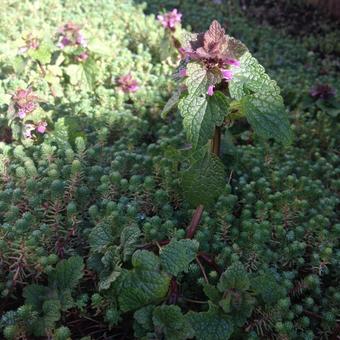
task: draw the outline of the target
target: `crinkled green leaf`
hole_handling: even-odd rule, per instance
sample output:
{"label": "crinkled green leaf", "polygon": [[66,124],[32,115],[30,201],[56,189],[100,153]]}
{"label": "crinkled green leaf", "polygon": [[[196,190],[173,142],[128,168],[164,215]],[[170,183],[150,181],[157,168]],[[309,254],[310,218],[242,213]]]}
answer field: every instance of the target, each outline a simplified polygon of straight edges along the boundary
{"label": "crinkled green leaf", "polygon": [[221,294],[218,289],[214,286],[206,283],[203,287],[203,290],[205,294],[209,299],[211,301],[217,304],[221,297]]}
{"label": "crinkled green leaf", "polygon": [[174,340],[183,339],[183,340],[194,337],[193,330],[190,324],[187,319],[183,315],[180,308],[174,305],[164,305],[155,308],[153,312],[153,318],[152,318],[155,328],[157,334],[161,333],[164,334],[165,340]]}
{"label": "crinkled green leaf", "polygon": [[150,330],[153,328],[152,315],[153,311],[155,307],[154,305],[150,305],[137,310],[134,314],[134,318],[140,326],[141,326],[146,330]]}
{"label": "crinkled green leaf", "polygon": [[237,289],[243,291],[249,289],[250,283],[249,276],[241,262],[235,262],[221,275],[217,288],[222,292],[226,291],[228,289]]}
{"label": "crinkled green leaf", "polygon": [[209,85],[208,80],[207,70],[204,67],[204,66],[198,63],[189,63],[187,66],[187,74],[186,83],[188,90],[189,94],[195,97],[197,97],[201,95],[205,95],[207,91]]}
{"label": "crinkled green leaf", "polygon": [[240,104],[241,104],[240,108],[246,117],[248,121],[258,135],[264,138],[273,138],[284,144],[288,144],[291,140],[292,136],[288,117],[285,111],[282,98],[281,96],[275,93],[257,93],[248,95],[241,99]]}
{"label": "crinkled green leaf", "polygon": [[198,242],[194,240],[185,239],[177,241],[173,239],[169,244],[162,248],[160,255],[160,259],[162,267],[165,271],[175,276],[176,276],[181,272],[187,272],[190,262],[194,260],[196,256],[198,249]]}
{"label": "crinkled green leaf", "polygon": [[205,145],[213,136],[215,126],[220,126],[223,122],[223,121],[228,111],[229,100],[220,92],[216,92],[213,96],[209,97],[205,95],[196,96],[195,94],[190,94],[181,99],[179,104],[179,108],[183,117],[183,125],[188,139],[192,144],[194,148]]}
{"label": "crinkled green leaf", "polygon": [[51,286],[57,288],[61,290],[74,288],[78,283],[81,278],[82,278],[83,274],[84,265],[82,257],[78,256],[73,256],[68,259],[60,261],[57,265],[55,269],[49,276],[49,281]]}
{"label": "crinkled green leaf", "polygon": [[159,260],[157,256],[150,252],[142,250],[134,253],[132,257],[132,263],[134,268],[121,276],[118,299],[121,310],[124,312],[137,309],[151,303],[157,303],[163,299],[164,299],[168,291],[170,282],[170,276],[165,273],[160,271],[159,266]]}
{"label": "crinkled green leaf", "polygon": [[78,85],[80,84],[85,86],[89,91],[93,88],[97,71],[95,62],[93,60],[89,59],[86,62],[78,64],[72,64],[66,67],[65,70],[66,74],[70,77],[70,83],[73,85]]}
{"label": "crinkled green leaf", "polygon": [[93,228],[90,234],[90,242],[91,248],[93,251],[100,252],[104,250],[108,247],[114,243],[117,237],[116,233],[114,231],[112,226],[105,223],[102,223]]}
{"label": "crinkled green leaf", "polygon": [[239,101],[240,109],[254,129],[256,133],[265,138],[273,138],[282,143],[290,143],[292,136],[290,128],[288,116],[285,110],[283,100],[280,94],[280,90],[275,81],[266,74],[264,69],[250,53],[246,52],[240,59],[240,67],[232,66],[233,78],[229,83],[229,90],[231,97]]}
{"label": "crinkled green leaf", "polygon": [[116,266],[114,270],[111,271],[111,273],[103,278],[101,276],[99,284],[99,290],[102,290],[109,289],[112,283],[115,282],[120,275],[121,274],[121,270],[120,267]]}
{"label": "crinkled green leaf", "polygon": [[229,87],[230,96],[234,99],[239,100],[249,93],[273,93],[280,94],[280,90],[276,82],[267,75],[263,66],[259,64],[257,60],[252,56],[250,52],[246,52],[240,59],[240,66],[230,66],[234,77],[229,82]]}
{"label": "crinkled green leaf", "polygon": [[207,207],[213,204],[220,194],[222,193],[225,186],[225,172],[223,164],[218,157],[213,154],[206,152],[203,157],[195,161],[189,168],[182,172],[182,187],[184,196],[193,207],[202,204]]}
{"label": "crinkled green leaf", "polygon": [[126,226],[122,231],[120,239],[120,242],[123,254],[123,261],[127,261],[127,260],[133,253],[136,249],[137,244],[141,235],[141,233],[140,229],[136,226]]}
{"label": "crinkled green leaf", "polygon": [[194,312],[190,312],[186,315],[191,325],[194,330],[195,339],[200,340],[228,340],[233,332],[233,327],[232,322],[222,317],[218,311],[217,307],[211,306],[209,310],[210,311],[198,313]]}

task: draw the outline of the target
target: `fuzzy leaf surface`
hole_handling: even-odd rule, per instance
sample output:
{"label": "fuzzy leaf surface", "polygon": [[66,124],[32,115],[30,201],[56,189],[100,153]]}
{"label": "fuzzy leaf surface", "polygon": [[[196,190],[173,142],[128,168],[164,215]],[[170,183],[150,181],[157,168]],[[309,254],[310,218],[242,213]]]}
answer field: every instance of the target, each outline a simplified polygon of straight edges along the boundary
{"label": "fuzzy leaf surface", "polygon": [[202,204],[207,207],[213,204],[218,197],[222,192],[225,185],[225,173],[224,166],[217,156],[208,152],[207,151],[203,157],[193,162],[193,164],[186,170],[182,174],[182,181],[183,193],[185,197],[193,207]]}
{"label": "fuzzy leaf surface", "polygon": [[180,308],[174,305],[163,305],[155,308],[153,312],[153,322],[156,330],[164,335],[166,340],[172,340],[192,338],[193,334],[193,330],[190,324],[187,319],[183,315]]}
{"label": "fuzzy leaf surface", "polygon": [[222,339],[225,340],[229,339],[233,331],[233,327],[230,321],[225,319],[220,316],[217,307],[211,306],[209,310],[210,311],[197,313],[195,312],[190,312],[186,315],[191,325],[194,330],[195,335],[195,339],[200,340],[218,340]]}
{"label": "fuzzy leaf surface", "polygon": [[118,299],[121,310],[124,312],[140,308],[151,303],[156,303],[162,300],[167,294],[170,282],[170,276],[165,273],[160,271],[159,266],[159,260],[157,256],[150,252],[142,250],[134,253],[132,257],[132,264],[134,268],[121,277],[120,288]]}
{"label": "fuzzy leaf surface", "polygon": [[165,271],[175,276],[182,272],[187,272],[189,264],[195,259],[198,248],[198,242],[194,240],[184,239],[179,241],[173,240],[166,246],[162,250],[160,254],[160,259],[162,267]]}
{"label": "fuzzy leaf surface", "polygon": [[276,82],[266,74],[264,69],[250,53],[246,52],[240,59],[240,67],[232,66],[233,78],[229,83],[229,91],[232,98],[240,101],[240,109],[254,129],[256,133],[265,138],[273,138],[280,142],[286,144],[291,141],[292,136],[289,124],[288,116],[285,110],[283,100],[280,94],[280,90]]}

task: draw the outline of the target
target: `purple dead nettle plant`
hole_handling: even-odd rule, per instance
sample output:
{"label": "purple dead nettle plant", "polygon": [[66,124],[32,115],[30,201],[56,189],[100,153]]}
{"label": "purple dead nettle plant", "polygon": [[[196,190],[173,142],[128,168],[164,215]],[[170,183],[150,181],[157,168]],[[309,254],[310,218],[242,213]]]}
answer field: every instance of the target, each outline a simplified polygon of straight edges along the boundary
{"label": "purple dead nettle plant", "polygon": [[311,89],[309,93],[312,98],[317,99],[327,100],[332,98],[335,97],[336,93],[336,91],[334,88],[327,84],[318,84],[314,86]]}
{"label": "purple dead nettle plant", "polygon": [[204,206],[212,206],[217,198],[222,192],[226,182],[224,165],[219,158],[221,149],[221,133],[231,133],[230,128],[239,120],[247,120],[257,136],[264,139],[272,139],[285,144],[289,144],[292,137],[287,113],[277,83],[266,74],[263,68],[251,54],[243,43],[227,34],[218,22],[214,20],[206,32],[192,34],[187,32],[179,51],[182,59],[176,72],[174,78],[177,82],[177,86],[172,96],[166,104],[162,112],[163,117],[177,105],[181,116],[184,130],[191,147],[191,151],[187,151],[181,172],[181,185],[184,197],[189,201],[191,205],[197,207],[197,214],[200,215]]}
{"label": "purple dead nettle plant", "polygon": [[81,30],[80,26],[72,22],[69,22],[65,24],[60,28],[59,27],[58,34],[59,36],[57,46],[62,49],[66,47],[67,46],[72,46],[87,47],[87,41]]}
{"label": "purple dead nettle plant", "polygon": [[191,40],[186,43],[184,47],[180,48],[180,52],[184,59],[182,66],[179,71],[180,75],[186,74],[186,64],[192,61],[196,61],[202,64],[206,70],[210,73],[211,83],[208,87],[207,94],[212,96],[217,85],[223,81],[230,81],[233,77],[233,72],[229,69],[231,65],[239,68],[240,64],[238,59],[246,49],[242,43],[226,35],[225,31],[217,21],[213,21],[208,31],[206,32],[193,35]]}
{"label": "purple dead nettle plant", "polygon": [[134,79],[130,73],[128,73],[128,74],[120,76],[117,80],[118,87],[125,93],[131,93],[136,92],[139,88],[139,86],[137,80]]}
{"label": "purple dead nettle plant", "polygon": [[[72,22],[68,22],[61,27],[58,31],[58,41],[57,46],[62,49],[69,46],[72,47],[76,47],[84,49],[88,48],[87,47],[87,41],[84,35],[81,30],[80,26]],[[77,62],[85,62],[89,56],[88,51],[85,50],[74,57]]]}
{"label": "purple dead nettle plant", "polygon": [[163,27],[172,31],[175,30],[176,25],[181,23],[181,19],[182,15],[177,9],[173,9],[172,11],[162,14],[159,14],[157,17],[158,21],[163,25]]}
{"label": "purple dead nettle plant", "polygon": [[26,89],[18,88],[14,94],[11,99],[10,111],[15,113],[20,119],[23,119],[29,114],[36,110],[39,106],[39,104],[38,104],[40,100],[38,96],[33,92],[31,88]]}

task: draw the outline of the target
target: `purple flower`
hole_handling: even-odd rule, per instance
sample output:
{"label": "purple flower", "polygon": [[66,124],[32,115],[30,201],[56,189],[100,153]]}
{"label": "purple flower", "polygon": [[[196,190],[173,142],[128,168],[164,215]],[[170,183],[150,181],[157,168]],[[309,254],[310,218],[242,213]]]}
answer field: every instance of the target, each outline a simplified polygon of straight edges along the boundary
{"label": "purple flower", "polygon": [[28,88],[27,90],[19,88],[12,97],[12,104],[15,109],[17,112],[17,114],[20,119],[25,119],[26,115],[34,111],[38,106],[38,104],[39,98],[33,93],[31,88]]}
{"label": "purple flower", "polygon": [[240,61],[236,59],[228,58],[227,58],[225,62],[227,63],[225,64],[231,65],[237,67],[241,66],[240,65]]}
{"label": "purple flower", "polygon": [[174,9],[170,12],[168,12],[162,15],[161,14],[157,16],[158,21],[160,21],[164,28],[169,28],[170,30],[174,30],[176,24],[181,22],[181,20],[182,14],[175,9]]}
{"label": "purple flower", "polygon": [[77,25],[72,22],[69,22],[65,24],[58,30],[59,36],[59,40],[57,44],[58,47],[62,49],[67,46],[74,45],[85,47],[87,46],[87,42],[83,34],[80,30],[80,26]]}
{"label": "purple flower", "polygon": [[231,70],[225,69],[221,69],[221,72],[224,79],[228,81],[232,79],[233,78],[233,74]]}
{"label": "purple flower", "polygon": [[136,92],[139,88],[138,84],[136,80],[131,77],[133,76],[129,73],[118,78],[118,84],[121,90],[126,93],[132,92]]}
{"label": "purple flower", "polygon": [[38,133],[44,134],[46,131],[47,126],[47,122],[43,121],[40,121],[36,126],[35,128]]}
{"label": "purple flower", "polygon": [[187,72],[186,68],[181,68],[179,71],[179,76],[183,78],[187,76]]}
{"label": "purple flower", "polygon": [[215,86],[213,85],[209,85],[207,92],[208,95],[211,96],[214,94],[214,90]]}
{"label": "purple flower", "polygon": [[331,98],[335,96],[336,94],[336,90],[329,85],[327,84],[319,84],[317,85],[316,85],[311,89],[309,93],[310,95],[311,96],[317,99],[321,99],[326,100]]}
{"label": "purple flower", "polygon": [[18,116],[20,119],[24,119],[26,116],[26,110],[22,109],[19,109],[18,112]]}
{"label": "purple flower", "polygon": [[87,45],[87,41],[82,33],[83,32],[78,31],[76,37],[76,44],[81,45],[79,46],[86,47]]}
{"label": "purple flower", "polygon": [[83,62],[87,60],[89,56],[88,53],[84,52],[81,53],[77,56],[75,57],[76,61],[81,62]]}
{"label": "purple flower", "polygon": [[57,45],[58,47],[62,49],[67,46],[70,45],[71,45],[71,40],[70,40],[65,36],[61,36],[59,41]]}

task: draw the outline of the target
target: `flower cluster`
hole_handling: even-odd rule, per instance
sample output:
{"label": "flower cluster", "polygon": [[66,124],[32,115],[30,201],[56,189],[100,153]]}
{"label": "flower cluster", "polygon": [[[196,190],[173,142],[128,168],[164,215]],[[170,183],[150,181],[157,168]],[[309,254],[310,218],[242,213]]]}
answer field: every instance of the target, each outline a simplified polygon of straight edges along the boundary
{"label": "flower cluster", "polygon": [[174,30],[176,25],[177,24],[181,22],[181,20],[182,14],[176,9],[174,9],[170,12],[165,13],[157,16],[158,21],[162,24],[164,28],[167,28],[171,30]]}
{"label": "flower cluster", "polygon": [[77,25],[72,22],[68,22],[60,28],[58,32],[59,34],[59,38],[57,46],[61,48],[62,49],[66,47],[67,46],[76,46],[85,47],[87,46],[87,42],[82,32],[81,31],[80,26]]}
{"label": "flower cluster", "polygon": [[316,99],[328,100],[336,95],[336,92],[334,88],[327,84],[319,84],[312,87],[312,89],[310,91],[310,96],[315,98]]}
{"label": "flower cluster", "polygon": [[137,81],[134,79],[133,78],[131,74],[130,73],[119,77],[117,82],[119,87],[123,92],[127,93],[132,92],[136,92],[139,88]]}
{"label": "flower cluster", "polygon": [[43,134],[46,132],[47,126],[48,125],[46,121],[41,121],[36,124],[29,123],[24,125],[23,132],[23,136],[26,138],[32,138],[32,132],[35,131],[41,134]]}
{"label": "flower cluster", "polygon": [[[215,19],[210,26],[207,32],[192,35],[191,39],[184,47],[180,48],[180,52],[187,64],[190,60],[202,63],[207,70],[215,74],[219,74],[220,80],[228,81],[232,79],[233,75],[231,70],[228,68],[232,65],[237,67],[240,66],[239,57],[246,51],[246,47],[239,41],[225,34],[225,31]],[[214,92],[214,88],[216,84],[210,84],[207,94],[211,96]],[[180,72],[183,74],[183,70]]]}
{"label": "flower cluster", "polygon": [[39,40],[30,33],[30,34],[27,35],[24,40],[25,40],[25,45],[19,48],[18,54],[23,54],[29,51],[30,50],[34,50],[39,48]]}
{"label": "flower cluster", "polygon": [[38,106],[39,99],[33,92],[31,88],[25,89],[18,88],[12,97],[12,106],[15,111],[17,115],[20,119],[24,119],[27,115],[33,112]]}

